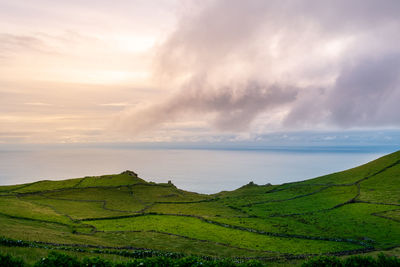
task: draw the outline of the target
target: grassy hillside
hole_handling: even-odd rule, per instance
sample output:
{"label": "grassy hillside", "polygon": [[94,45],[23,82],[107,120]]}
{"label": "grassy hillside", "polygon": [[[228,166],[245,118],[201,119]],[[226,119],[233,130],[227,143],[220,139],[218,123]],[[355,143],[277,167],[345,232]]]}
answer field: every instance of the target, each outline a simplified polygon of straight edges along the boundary
{"label": "grassy hillside", "polygon": [[225,191],[211,195],[199,194],[178,189],[171,183],[156,184],[140,179],[135,173],[127,171],[120,174],[80,178],[61,181],[45,181],[13,186],[0,186],[0,248],[0,252],[27,251],[27,248],[18,248],[18,242],[24,242],[33,254],[42,255],[42,249],[55,248],[82,253],[101,253],[107,250],[107,255],[130,255],[136,253],[165,253],[192,254],[201,256],[273,259],[294,259],[316,254],[329,254],[342,255],[392,249],[400,245],[400,152],[396,152],[364,165],[348,170],[304,181],[279,185],[258,185],[251,183],[233,191]]}

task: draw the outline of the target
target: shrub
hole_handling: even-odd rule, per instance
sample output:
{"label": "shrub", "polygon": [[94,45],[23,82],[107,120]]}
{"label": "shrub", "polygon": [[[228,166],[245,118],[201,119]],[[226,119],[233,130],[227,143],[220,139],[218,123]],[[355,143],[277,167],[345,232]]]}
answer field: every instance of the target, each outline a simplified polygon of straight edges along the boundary
{"label": "shrub", "polygon": [[76,257],[72,257],[67,255],[55,252],[51,252],[46,258],[42,258],[42,259],[35,263],[34,267],[80,267],[81,265],[79,261],[78,261]]}
{"label": "shrub", "polygon": [[84,258],[82,262],[83,264],[83,266],[92,267],[112,267],[113,265],[110,261],[103,259],[99,257],[94,257],[96,258]]}
{"label": "shrub", "polygon": [[260,261],[254,260],[251,260],[247,261],[244,265],[244,266],[249,267],[260,267],[264,266]]}
{"label": "shrub", "polygon": [[9,255],[1,255],[0,253],[0,266],[5,267],[21,267],[25,266],[24,262],[20,259],[19,258],[15,258]]}
{"label": "shrub", "polygon": [[376,266],[376,262],[373,257],[367,256],[352,256],[344,260],[343,266],[348,267],[357,267],[372,266]]}
{"label": "shrub", "polygon": [[385,254],[381,253],[378,256],[377,261],[376,259],[377,266],[390,267],[396,267],[400,266],[400,258],[394,257],[393,255],[392,257],[384,255]]}
{"label": "shrub", "polygon": [[341,267],[343,266],[342,263],[339,258],[338,258],[334,256],[318,256],[320,257],[311,258],[305,261],[302,265],[302,267]]}
{"label": "shrub", "polygon": [[207,263],[196,257],[186,257],[178,260],[177,259],[178,263],[177,265],[180,267],[203,266],[209,266],[209,265],[204,263]]}
{"label": "shrub", "polygon": [[322,256],[314,258],[309,259],[302,264],[303,267],[316,267],[320,266],[345,267],[375,267],[373,266],[380,267],[400,267],[400,258],[387,256],[382,253],[380,253],[376,259],[372,257],[368,256],[360,256],[358,255],[349,257],[349,258],[342,260],[339,258],[332,256]]}

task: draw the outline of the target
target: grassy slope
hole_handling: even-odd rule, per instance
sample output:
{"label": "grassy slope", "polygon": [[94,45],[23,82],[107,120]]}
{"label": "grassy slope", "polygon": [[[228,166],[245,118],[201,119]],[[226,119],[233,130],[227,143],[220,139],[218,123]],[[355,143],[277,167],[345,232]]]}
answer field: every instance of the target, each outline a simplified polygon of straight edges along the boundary
{"label": "grassy slope", "polygon": [[400,246],[400,152],[396,152],[364,165],[349,170],[295,183],[259,186],[252,183],[233,191],[209,195],[198,194],[177,189],[174,185],[148,183],[129,171],[122,174],[80,178],[61,181],[43,181],[22,185],[0,187],[0,236],[17,239],[65,244],[104,246],[115,247],[128,246],[194,254],[227,257],[270,257],[327,253],[337,253],[341,251],[383,249]]}

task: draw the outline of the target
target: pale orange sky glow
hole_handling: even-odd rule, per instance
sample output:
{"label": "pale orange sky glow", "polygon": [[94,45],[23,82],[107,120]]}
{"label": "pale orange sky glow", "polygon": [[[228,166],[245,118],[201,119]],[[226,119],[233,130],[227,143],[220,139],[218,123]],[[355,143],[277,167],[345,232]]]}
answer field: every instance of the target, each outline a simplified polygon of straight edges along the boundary
{"label": "pale orange sky glow", "polygon": [[390,128],[399,128],[398,103],[400,99],[400,80],[399,19],[400,5],[398,1],[314,1],[310,0],[288,1],[234,0],[180,1],[176,0],[132,1],[100,1],[0,0],[0,143],[60,143],[218,140],[219,136],[232,135],[240,139],[271,132],[284,131]]}
{"label": "pale orange sky glow", "polygon": [[118,141],[130,139],[125,135],[120,135],[112,130],[113,119],[124,109],[158,98],[162,93],[152,80],[152,60],[154,56],[153,48],[159,44],[173,28],[178,7],[173,1],[160,1],[144,4],[144,1],[123,1],[111,4],[107,1],[98,1],[94,7],[91,1],[67,1],[63,2],[43,1],[0,1],[1,30],[0,35],[0,102],[1,106],[0,121],[0,142],[91,142]]}

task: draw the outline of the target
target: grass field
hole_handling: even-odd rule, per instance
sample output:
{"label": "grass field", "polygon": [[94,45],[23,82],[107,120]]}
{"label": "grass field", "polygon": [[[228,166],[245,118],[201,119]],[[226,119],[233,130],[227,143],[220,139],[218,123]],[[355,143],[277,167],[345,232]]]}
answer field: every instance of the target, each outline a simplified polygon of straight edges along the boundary
{"label": "grass field", "polygon": [[120,261],[125,258],[117,254],[119,250],[136,251],[145,250],[190,254],[204,256],[254,258],[282,262],[298,263],[299,259],[316,254],[344,255],[389,250],[397,256],[400,243],[400,152],[396,152],[356,168],[304,181],[279,185],[258,185],[251,183],[233,191],[225,191],[211,195],[199,194],[178,189],[171,183],[158,184],[145,181],[132,172],[128,171],[115,175],[78,178],[60,181],[45,181],[13,186],[0,186],[0,237],[31,242],[33,247],[22,247],[0,244],[0,251],[23,256],[26,262],[34,262],[50,248],[65,246],[80,248],[81,252],[68,250],[68,254],[81,256],[96,253],[87,249],[108,249],[115,252],[103,257]]}

